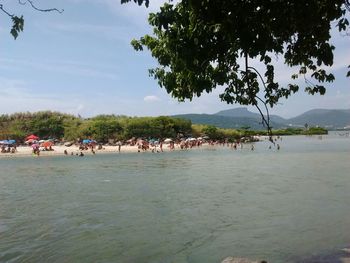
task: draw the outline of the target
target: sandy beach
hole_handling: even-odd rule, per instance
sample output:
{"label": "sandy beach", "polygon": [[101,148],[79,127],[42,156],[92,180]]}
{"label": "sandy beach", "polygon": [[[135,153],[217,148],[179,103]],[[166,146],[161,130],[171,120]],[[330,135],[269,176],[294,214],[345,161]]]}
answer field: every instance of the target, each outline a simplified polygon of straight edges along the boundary
{"label": "sandy beach", "polygon": [[[88,150],[82,150],[84,151],[79,150],[79,146],[73,145],[69,147],[62,145],[52,146],[53,151],[40,151],[40,157],[51,156],[63,156],[65,155],[64,151],[66,150],[68,155],[79,155],[81,151],[85,155],[93,155],[93,153],[90,149]],[[94,148],[95,154],[107,153],[130,153],[147,152],[152,153],[152,149],[154,149],[154,152],[161,152],[159,147],[152,147],[146,151],[139,150],[138,146],[123,145],[119,151],[117,146],[104,146],[100,149]],[[32,146],[18,146],[15,153],[0,153],[0,158],[24,157],[30,157],[34,156]],[[176,150],[181,150],[180,146],[175,144],[175,149],[170,149],[169,145],[163,145],[163,150],[164,152]],[[206,147],[207,145],[202,146]]]}

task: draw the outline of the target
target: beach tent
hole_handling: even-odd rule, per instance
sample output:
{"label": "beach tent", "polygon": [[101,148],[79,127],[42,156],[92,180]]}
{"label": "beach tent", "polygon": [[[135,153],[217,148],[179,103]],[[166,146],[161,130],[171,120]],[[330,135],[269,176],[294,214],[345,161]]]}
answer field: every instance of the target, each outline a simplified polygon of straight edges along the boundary
{"label": "beach tent", "polygon": [[33,140],[38,140],[39,138],[39,137],[33,134],[30,135],[25,138],[26,141]]}

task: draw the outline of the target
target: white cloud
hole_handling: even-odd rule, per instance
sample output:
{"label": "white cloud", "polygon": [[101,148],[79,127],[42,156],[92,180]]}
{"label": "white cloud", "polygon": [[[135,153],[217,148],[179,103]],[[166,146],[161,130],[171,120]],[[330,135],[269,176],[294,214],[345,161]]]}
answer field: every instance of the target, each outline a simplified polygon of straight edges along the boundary
{"label": "white cloud", "polygon": [[154,95],[148,95],[150,96],[145,96],[144,99],[145,102],[157,102],[162,100],[158,97]]}

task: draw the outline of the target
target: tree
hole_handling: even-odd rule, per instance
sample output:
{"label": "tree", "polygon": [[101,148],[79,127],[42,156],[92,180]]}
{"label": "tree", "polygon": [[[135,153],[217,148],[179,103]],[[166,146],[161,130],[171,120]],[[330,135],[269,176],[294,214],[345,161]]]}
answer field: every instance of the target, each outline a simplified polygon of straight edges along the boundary
{"label": "tree", "polygon": [[207,126],[202,129],[202,132],[211,139],[218,139],[218,128],[214,126],[210,125]]}
{"label": "tree", "polygon": [[[12,22],[12,27],[10,32],[12,36],[16,39],[17,38],[19,33],[23,31],[24,27],[24,18],[25,17],[16,15],[6,10],[6,9],[3,4],[0,4],[0,10],[5,14],[11,18]],[[65,10],[60,10],[56,8],[43,9],[36,6],[33,0],[18,0],[18,4],[22,5],[26,5],[27,3],[35,10],[41,12],[50,12],[55,11],[59,13],[61,13]]]}
{"label": "tree", "polygon": [[[292,0],[245,0],[239,1],[223,0],[219,1],[211,0],[202,1],[182,0],[176,4],[166,3],[161,7],[159,13],[150,13],[149,18],[149,23],[153,28],[153,35],[146,35],[137,40],[131,42],[135,50],[141,50],[145,47],[149,49],[153,57],[158,60],[159,66],[148,71],[167,92],[180,101],[191,100],[196,96],[200,96],[205,92],[209,93],[220,85],[226,88],[220,96],[221,101],[231,104],[236,103],[256,106],[260,112],[264,123],[270,131],[269,121],[268,106],[272,107],[278,103],[281,98],[287,98],[300,89],[299,84],[293,80],[286,86],[282,86],[275,80],[275,63],[272,58],[283,56],[284,63],[289,66],[300,68],[290,77],[294,80],[300,77],[304,78],[306,85],[305,90],[311,94],[318,93],[322,95],[327,91],[323,83],[334,81],[334,75],[326,71],[324,67],[333,65],[333,52],[335,48],[330,41],[331,24],[335,22],[339,32],[346,32],[349,27],[349,22],[346,16],[350,8],[349,0],[310,0],[306,1]],[[253,59],[258,60],[265,68],[263,74],[250,65]],[[263,114],[261,104],[265,107],[267,118]],[[144,1],[138,1],[139,5]],[[346,75],[350,76],[350,70]]]}
{"label": "tree", "polygon": [[149,5],[149,0],[121,0],[122,5],[124,3],[126,3],[131,1],[135,1],[134,2],[139,4],[137,5],[143,5],[141,4],[145,3],[145,6],[148,7]]}

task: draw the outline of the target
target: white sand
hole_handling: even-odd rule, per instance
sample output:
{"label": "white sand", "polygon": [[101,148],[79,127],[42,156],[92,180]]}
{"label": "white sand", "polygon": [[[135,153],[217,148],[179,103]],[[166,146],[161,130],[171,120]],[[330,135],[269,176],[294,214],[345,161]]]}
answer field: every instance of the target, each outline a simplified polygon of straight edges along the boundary
{"label": "white sand", "polygon": [[[69,156],[72,152],[74,156],[78,153],[82,152],[86,155],[91,155],[93,154],[90,149],[88,150],[81,151],[78,146],[73,145],[69,147],[65,146],[52,146],[53,151],[40,151],[40,156],[60,156],[64,155],[64,150],[67,150]],[[5,157],[9,158],[12,157],[24,157],[33,156],[33,150],[31,146],[18,146],[16,153],[0,153],[0,158]],[[107,153],[118,153],[118,146],[105,146],[100,150],[94,149],[96,154]],[[121,149],[120,153],[137,153],[139,149],[137,146],[123,145]],[[163,152],[170,151],[169,145],[163,144]],[[175,145],[175,150],[179,150],[181,148],[177,145]],[[160,151],[159,145],[154,151]],[[152,147],[146,151],[147,152],[152,152]],[[142,150],[139,151],[143,152]]]}

